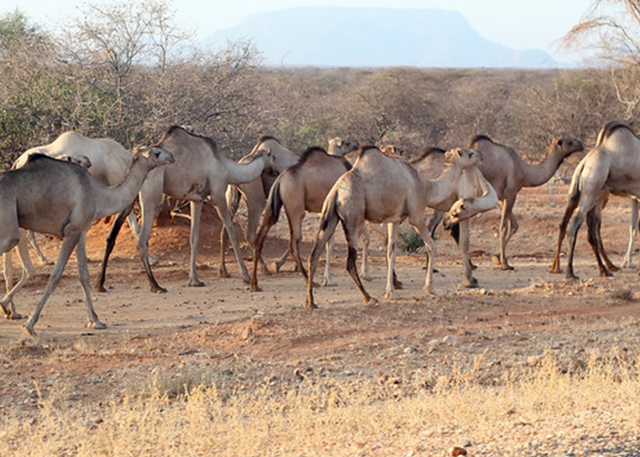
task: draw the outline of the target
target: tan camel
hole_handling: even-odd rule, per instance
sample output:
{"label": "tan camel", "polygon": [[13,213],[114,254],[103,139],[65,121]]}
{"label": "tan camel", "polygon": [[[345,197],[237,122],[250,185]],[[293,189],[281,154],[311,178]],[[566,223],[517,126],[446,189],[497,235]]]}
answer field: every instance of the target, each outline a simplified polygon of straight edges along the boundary
{"label": "tan camel", "polygon": [[[13,297],[36,272],[30,260],[28,250],[26,234],[33,234],[33,232],[20,229],[19,243],[12,251],[3,253],[3,274],[5,282],[6,294],[0,302],[5,308],[9,307],[11,319],[19,319],[22,317],[15,312],[15,308],[13,302]],[[78,156],[74,157],[67,155],[63,155],[56,158],[60,160],[74,163],[86,169],[91,168],[91,161],[85,156]],[[11,255],[14,251],[17,253],[22,268],[20,280],[13,286],[14,271]]]}
{"label": "tan camel", "polygon": [[[356,265],[357,236],[366,221],[388,224],[386,298],[392,299],[394,295],[393,276],[395,257],[394,247],[397,239],[398,224],[407,219],[425,242],[428,259],[424,291],[432,293],[432,282],[434,242],[427,229],[424,213],[427,206],[437,206],[458,191],[458,181],[464,169],[481,163],[481,155],[476,151],[455,149],[447,153],[447,165],[441,176],[436,180],[423,179],[408,162],[401,159],[389,157],[373,146],[366,146],[362,151],[353,168],[338,179],[324,201],[319,229],[309,261],[306,307],[316,308],[313,296],[313,278],[320,251],[333,234],[339,220],[342,224],[348,244],[347,269],[362,295],[365,303],[372,303],[376,301],[366,292],[358,274]],[[458,213],[452,216],[455,222],[474,214],[474,206],[479,201],[468,200],[456,206]],[[494,190],[492,197],[494,207],[498,200]]]}
{"label": "tan camel", "polygon": [[[114,186],[121,182],[126,174],[131,160],[131,153],[116,141],[108,138],[89,138],[76,131],[66,131],[50,144],[34,147],[21,154],[12,166],[13,170],[24,165],[31,154],[40,153],[56,158],[67,157],[72,160],[79,157],[88,159],[91,164],[90,172],[98,181],[107,186]],[[51,264],[41,252],[32,232],[28,232],[28,237],[34,250],[41,262]],[[127,220],[133,234],[137,238],[139,234],[139,226],[134,214],[132,212]],[[32,266],[30,258],[26,257],[27,264]]]}
{"label": "tan camel", "polygon": [[[271,227],[277,222],[281,208],[285,208],[290,230],[289,251],[293,257],[299,270],[306,280],[307,274],[301,260],[300,247],[302,236],[302,222],[307,212],[319,213],[322,208],[322,204],[326,196],[339,177],[351,168],[351,164],[343,157],[330,155],[323,149],[319,147],[311,147],[306,150],[299,162],[282,173],[271,188],[259,230],[254,243],[253,264],[253,270],[251,278],[251,291],[259,291],[257,276],[257,262],[261,255],[264,242]],[[329,286],[332,282],[330,275],[330,253],[331,249],[329,244],[327,250],[328,259],[325,268],[324,284]],[[276,272],[282,265],[275,264]],[[368,265],[363,266],[368,274]],[[369,256],[365,252],[363,260]],[[365,251],[368,243],[365,239]]]}
{"label": "tan camel", "polygon": [[[162,207],[163,195],[190,201],[191,222],[190,243],[191,251],[189,275],[189,286],[204,286],[198,278],[196,270],[196,257],[199,241],[200,219],[204,200],[209,196],[230,236],[232,246],[244,281],[249,283],[249,275],[243,261],[235,229],[226,203],[225,194],[228,185],[249,182],[257,178],[266,170],[271,170],[273,166],[272,154],[268,151],[257,151],[250,163],[240,164],[229,158],[219,151],[214,140],[188,131],[181,126],[172,126],[163,135],[158,146],[172,152],[175,158],[175,164],[151,172],[141,189],[139,195],[142,216],[138,249],[152,292],[167,292],[156,281],[151,270],[148,253],[148,244],[154,221]],[[108,259],[125,216],[124,211],[117,218],[112,231],[107,239],[107,245],[100,275],[96,287],[103,289]]]}
{"label": "tan camel", "polygon": [[[592,219],[590,226],[588,239],[595,254],[602,275],[603,268],[598,237],[599,221],[603,204],[598,202],[602,199],[602,191],[607,190],[617,195],[627,195],[640,199],[640,139],[629,126],[619,122],[613,121],[606,124],[598,135],[595,147],[588,152],[578,165],[573,175],[569,192],[569,199],[561,227],[558,245],[560,245],[563,237],[562,226],[568,226],[569,246],[566,275],[567,278],[576,278],[573,267],[573,259],[577,234],[586,216]],[[559,268],[559,260],[555,266]]]}
{"label": "tan camel", "polygon": [[570,138],[562,138],[551,142],[544,160],[536,165],[524,161],[512,148],[496,143],[486,136],[478,135],[471,140],[469,147],[477,150],[482,154],[483,162],[479,168],[497,192],[502,211],[499,233],[500,241],[499,253],[492,260],[503,269],[512,269],[507,260],[506,249],[508,242],[518,229],[517,220],[512,211],[518,194],[523,187],[537,187],[549,181],[564,160],[573,153],[584,149],[580,141]]}
{"label": "tan camel", "polygon": [[[248,244],[253,246],[255,240],[260,217],[264,209],[269,191],[276,177],[264,174],[259,179],[239,186],[229,186],[227,193],[227,204],[234,213],[238,206],[241,193],[245,200],[247,208],[247,225],[245,231],[245,238]],[[281,157],[280,163],[276,158],[276,170],[278,174],[284,172],[286,168],[295,164],[300,160],[300,155],[282,146],[279,141],[271,136],[261,137],[254,148],[270,149],[276,157]],[[344,156],[349,153],[358,150],[359,145],[356,140],[337,137],[329,140],[327,154],[335,156]],[[226,231],[221,231],[221,275],[227,276],[224,257],[226,248]],[[273,265],[277,273],[288,257],[290,251],[286,250]],[[261,256],[259,260],[265,274],[272,274]]]}
{"label": "tan camel", "polygon": [[[0,218],[2,225],[0,236],[0,252],[7,252],[20,242],[19,229],[23,228],[63,238],[61,250],[42,297],[33,313],[23,329],[30,336],[36,335],[33,329],[49,296],[58,285],[65,267],[75,247],[80,280],[86,297],[90,327],[98,329],[106,328],[93,310],[86,253],[86,232],[93,221],[121,211],[131,206],[150,170],[175,161],[171,153],[159,147],[147,147],[134,152],[129,170],[124,180],[118,186],[108,187],[95,180],[83,167],[61,161],[39,154],[32,155],[27,164],[23,168],[6,172],[0,175]],[[10,317],[15,310],[6,308],[2,303],[1,308],[6,317]]]}
{"label": "tan camel", "polygon": [[[435,210],[427,226],[432,238],[437,226],[447,211],[464,214],[464,207],[460,206],[453,208],[454,203],[459,200],[458,205],[462,205],[463,199],[468,199],[476,197],[484,197],[482,201],[489,205],[483,211],[491,209],[497,204],[497,196],[494,204],[491,195],[496,195],[495,190],[482,174],[479,167],[469,167],[464,169],[458,183],[457,191],[451,194],[449,199],[441,201],[438,205],[429,205]],[[478,282],[472,273],[475,268],[470,259],[469,255],[470,235],[468,218],[454,217],[450,216],[446,222],[451,234],[459,248],[461,253],[463,268],[463,287],[474,288],[478,286]],[[421,155],[410,160],[410,164],[416,169],[423,179],[434,179],[441,175],[444,169],[447,158],[444,150],[436,147],[429,147]],[[459,225],[454,222],[458,218],[463,219]],[[476,206],[481,203],[477,202]]]}

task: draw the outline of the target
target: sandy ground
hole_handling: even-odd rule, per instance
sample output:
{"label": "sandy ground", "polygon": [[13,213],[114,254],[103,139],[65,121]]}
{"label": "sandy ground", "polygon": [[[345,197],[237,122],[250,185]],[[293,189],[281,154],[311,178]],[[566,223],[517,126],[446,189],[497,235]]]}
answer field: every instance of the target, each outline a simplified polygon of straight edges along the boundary
{"label": "sandy ground", "polygon": [[[149,248],[162,259],[154,269],[157,281],[169,290],[166,294],[151,294],[128,227],[123,230],[109,268],[106,294],[94,294],[96,311],[108,328],[101,331],[86,329],[85,304],[72,258],[60,285],[47,304],[36,326],[38,338],[26,339],[19,328],[24,321],[0,321],[0,362],[4,379],[0,386],[0,411],[11,406],[28,410],[34,405],[33,382],[45,387],[63,379],[81,402],[92,402],[121,390],[131,379],[121,373],[164,369],[180,370],[200,362],[245,373],[242,378],[291,375],[295,367],[310,367],[317,373],[326,370],[337,376],[391,376],[401,369],[409,352],[417,365],[434,367],[454,359],[463,363],[483,355],[489,368],[507,359],[524,363],[549,352],[567,360],[596,348],[606,353],[637,348],[640,312],[637,271],[625,269],[611,278],[600,278],[583,228],[580,233],[575,268],[581,280],[573,281],[548,272],[566,196],[566,186],[547,186],[523,191],[515,208],[521,226],[508,249],[513,271],[500,271],[492,265],[489,255],[497,249],[498,209],[480,216],[473,222],[471,243],[480,289],[458,289],[462,274],[458,252],[447,232],[438,231],[434,298],[422,293],[424,253],[398,254],[397,272],[405,285],[398,301],[384,301],[385,271],[381,234],[372,235],[372,280],[364,285],[381,303],[366,307],[350,277],[344,271],[345,248],[343,234],[339,233],[332,265],[337,286],[315,289],[319,310],[304,310],[305,284],[289,260],[280,275],[260,276],[263,292],[251,293],[242,281],[231,250],[227,257],[231,278],[219,279],[218,221],[212,216],[206,218],[198,261],[200,278],[206,287],[188,288],[188,220],[161,218],[154,230]],[[620,262],[627,245],[629,212],[627,200],[613,197],[605,213],[602,231],[606,248],[615,262]],[[38,266],[38,274],[16,298],[19,313],[30,314],[43,291],[51,266]],[[100,221],[89,231],[88,248],[92,278],[97,273],[108,226]],[[288,230],[283,216],[266,245],[266,259],[274,260],[286,248]],[[306,219],[303,252],[308,254],[317,225],[317,216]],[[41,245],[50,259],[55,258],[60,241],[44,238]],[[244,246],[244,258],[250,268],[250,250]]]}

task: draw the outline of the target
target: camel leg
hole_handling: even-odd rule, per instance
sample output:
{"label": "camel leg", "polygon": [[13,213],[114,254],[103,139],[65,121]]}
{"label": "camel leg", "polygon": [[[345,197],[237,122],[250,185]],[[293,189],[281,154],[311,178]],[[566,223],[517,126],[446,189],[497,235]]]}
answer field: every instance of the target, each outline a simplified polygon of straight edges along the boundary
{"label": "camel leg", "polygon": [[621,265],[622,268],[634,268],[635,266],[632,259],[633,258],[634,242],[637,235],[638,237],[638,201],[634,198],[630,198],[631,217],[629,231],[629,241],[628,246]]}
{"label": "camel leg", "polygon": [[313,309],[318,308],[314,301],[313,292],[314,283],[313,279],[319,258],[320,253],[334,233],[339,219],[336,213],[327,216],[326,220],[321,220],[320,230],[319,230],[313,247],[309,257],[308,264],[307,293],[305,307]]}
{"label": "camel leg", "polygon": [[502,212],[499,235],[500,239],[500,247],[498,256],[494,256],[493,259],[494,263],[504,270],[511,270],[513,269],[508,263],[506,255],[506,247],[511,235],[512,229],[514,234],[518,227],[512,227],[511,214],[515,201],[515,197],[509,198],[503,201],[502,206]]}
{"label": "camel leg", "polygon": [[590,245],[595,255],[598,266],[600,272],[600,276],[606,277],[612,275],[603,261],[602,256],[604,254],[604,250],[602,246],[600,235],[600,226],[601,218],[597,211],[597,207],[587,213],[588,239]]}
{"label": "camel leg", "polygon": [[[362,267],[362,279],[368,281],[372,280],[369,269],[369,249],[371,237],[370,233],[368,229],[365,225],[360,236],[363,241],[362,260],[361,269]],[[394,272],[394,287],[398,279],[395,276],[395,270]]]}
{"label": "camel leg", "polygon": [[83,232],[76,246],[76,254],[79,278],[81,284],[84,291],[87,305],[87,312],[89,321],[87,324],[87,328],[102,329],[108,328],[99,319],[93,307],[91,292],[90,278],[86,253],[86,232]]}
{"label": "camel leg", "polygon": [[563,241],[566,235],[568,225],[571,218],[578,204],[578,199],[572,200],[570,199],[568,203],[564,213],[563,218],[559,227],[559,231],[557,243],[553,262],[550,268],[549,272],[554,274],[558,274],[562,272],[560,265],[560,254]]}
{"label": "camel leg", "polygon": [[335,284],[331,277],[330,272],[331,259],[332,255],[333,242],[333,238],[334,237],[330,238],[326,244],[326,258],[324,274],[322,284],[322,286],[334,286]]}
{"label": "camel leg", "polygon": [[197,276],[196,265],[196,260],[199,243],[199,234],[200,224],[203,202],[190,201],[191,226],[190,229],[190,261],[189,280],[188,285],[191,287],[201,287],[205,284],[199,280]]}
{"label": "camel leg", "polygon": [[[138,240],[138,251],[146,274],[149,282],[151,291],[155,293],[165,293],[167,290],[159,285],[152,272],[149,260],[148,244],[153,226],[153,222],[159,213],[162,207],[162,193],[153,189],[150,194],[141,198],[141,204],[142,220],[140,230],[140,236]],[[141,192],[145,192],[145,183]]]}
{"label": "camel leg", "polygon": [[463,286],[467,288],[474,288],[478,287],[478,280],[472,275],[473,267],[469,255],[470,239],[469,220],[465,220],[458,223],[459,231],[459,240],[458,244],[461,254],[464,272],[464,277]]}
{"label": "camel leg", "polygon": [[423,289],[423,291],[432,295],[435,293],[432,286],[432,281],[434,268],[435,248],[435,243],[429,232],[425,219],[419,217],[417,218],[410,218],[409,222],[418,233],[424,242],[427,255],[427,262],[425,282]]}
{"label": "camel leg", "polygon": [[36,239],[33,231],[29,230],[28,233],[28,238],[31,245],[36,255],[40,261],[44,265],[51,265],[54,263],[47,259],[40,249]]}
{"label": "camel leg", "polygon": [[94,290],[97,292],[106,292],[104,285],[106,278],[106,272],[109,258],[115,246],[116,240],[122,226],[125,220],[131,213],[133,206],[129,207],[118,214],[110,230],[106,240],[106,245],[100,272],[97,280],[94,286]]}
{"label": "camel leg", "polygon": [[65,236],[56,262],[42,297],[28,321],[22,329],[27,335],[32,337],[36,335],[33,329],[39,318],[41,312],[48,299],[51,294],[59,284],[64,270],[71,254],[76,245],[77,245],[82,234],[74,234]]}
{"label": "camel leg", "polygon": [[[305,215],[305,211],[293,216],[287,210],[287,215],[289,223],[290,232],[289,247],[289,251],[295,261],[298,268],[306,281],[308,278],[307,272],[302,263],[300,247],[302,236],[302,222]],[[330,255],[329,251],[328,255]]]}
{"label": "camel leg", "polygon": [[396,242],[398,234],[398,224],[390,223],[387,226],[387,243],[386,250],[387,272],[387,279],[385,297],[387,299],[392,300],[396,299],[394,292],[393,274],[395,270],[395,259],[396,255],[395,250]]}
{"label": "camel leg", "polygon": [[[356,227],[359,225],[356,221],[350,223],[349,221],[341,220],[347,243],[348,253],[346,269],[352,278],[360,292],[363,298],[364,303],[369,305],[377,303],[377,300],[370,296],[364,287],[357,271],[357,250],[358,235]],[[362,225],[365,221],[361,221]]]}
{"label": "camel leg", "polygon": [[26,261],[29,257],[28,246],[24,231],[20,229],[20,240],[16,249],[22,267],[21,276],[18,282],[12,288],[13,276],[12,251],[7,252],[3,255],[4,265],[4,270],[7,292],[0,302],[2,309],[8,311],[5,316],[9,319],[14,320],[22,319],[22,316],[16,312],[15,305],[13,299],[14,295],[23,287],[32,275],[26,265]]}
{"label": "camel leg", "polygon": [[215,207],[228,233],[234,253],[242,275],[242,280],[247,284],[251,283],[248,271],[243,261],[236,230],[231,218],[224,196],[221,198],[216,198],[212,194],[212,199]]}

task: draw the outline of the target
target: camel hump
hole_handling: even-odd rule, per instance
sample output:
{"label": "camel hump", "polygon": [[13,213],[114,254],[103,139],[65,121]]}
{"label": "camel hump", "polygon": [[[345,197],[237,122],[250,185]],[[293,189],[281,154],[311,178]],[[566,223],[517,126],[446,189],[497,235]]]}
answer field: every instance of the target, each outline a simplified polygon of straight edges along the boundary
{"label": "camel hump", "polygon": [[257,144],[272,140],[280,144],[280,141],[276,138],[274,136],[268,135],[261,135],[257,141]]}
{"label": "camel hump", "polygon": [[41,160],[43,159],[54,160],[56,159],[53,159],[49,156],[45,154],[41,153],[37,152],[39,153],[35,153],[28,155],[26,163],[27,165]]}
{"label": "camel hump", "polygon": [[486,135],[482,134],[478,134],[473,137],[469,144],[468,148],[473,148],[478,142],[483,141],[488,141],[492,143],[495,143],[491,138]]}
{"label": "camel hump", "polygon": [[601,146],[608,138],[612,136],[614,132],[620,129],[626,129],[632,133],[637,138],[636,133],[632,130],[630,126],[624,123],[617,121],[609,121],[603,128],[599,133],[597,138],[595,147]]}
{"label": "camel hump", "polygon": [[431,155],[440,154],[444,154],[447,152],[443,149],[438,147],[432,146],[427,148],[418,156],[413,158],[408,162],[413,163],[419,162]]}

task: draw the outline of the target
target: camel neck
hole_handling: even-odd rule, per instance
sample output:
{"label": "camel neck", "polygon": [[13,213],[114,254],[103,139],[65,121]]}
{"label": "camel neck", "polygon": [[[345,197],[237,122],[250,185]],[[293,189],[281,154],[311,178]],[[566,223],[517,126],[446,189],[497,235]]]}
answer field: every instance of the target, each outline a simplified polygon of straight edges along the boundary
{"label": "camel neck", "polygon": [[456,192],[458,180],[462,172],[461,167],[455,162],[443,170],[442,174],[435,180],[423,179],[427,188],[427,206],[432,207],[439,207],[451,199],[452,195]]}
{"label": "camel neck", "polygon": [[521,160],[523,175],[524,173],[524,183],[523,187],[537,187],[548,182],[555,173],[563,161],[565,157],[562,150],[554,149],[547,153],[542,162],[536,164],[532,164],[525,161]]}
{"label": "camel neck", "polygon": [[101,202],[100,208],[97,209],[96,219],[102,218],[119,212],[123,210],[133,203],[149,171],[148,167],[144,160],[135,158],[132,163],[123,181],[119,184],[115,186],[109,187],[101,185],[97,182],[95,191],[98,196],[97,200]]}
{"label": "camel neck", "polygon": [[266,161],[266,156],[263,154],[246,163],[238,163],[231,159],[227,159],[227,168],[229,171],[229,184],[243,184],[252,181],[260,176],[264,170],[264,166]]}

